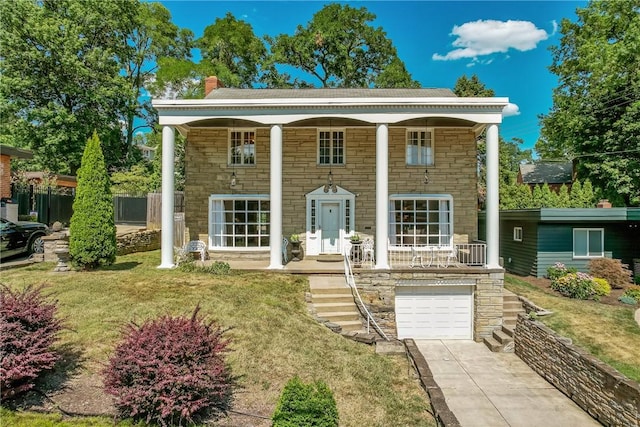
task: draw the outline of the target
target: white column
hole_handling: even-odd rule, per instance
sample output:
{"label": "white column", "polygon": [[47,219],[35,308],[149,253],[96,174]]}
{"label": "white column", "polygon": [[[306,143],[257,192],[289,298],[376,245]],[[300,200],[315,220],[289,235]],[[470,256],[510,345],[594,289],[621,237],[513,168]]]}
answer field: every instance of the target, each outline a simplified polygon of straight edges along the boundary
{"label": "white column", "polygon": [[162,182],[161,244],[161,263],[158,268],[170,269],[174,267],[174,175],[175,155],[174,151],[175,139],[175,132],[173,127],[169,126],[164,126],[162,130],[162,168],[161,172]]}
{"label": "white column", "polygon": [[270,262],[269,269],[283,269],[282,258],[282,125],[272,125],[270,133]]}
{"label": "white column", "polygon": [[486,225],[487,261],[487,268],[500,268],[499,261],[499,133],[497,124],[488,124],[486,131]]}
{"label": "white column", "polygon": [[388,205],[388,124],[377,124],[376,133],[376,235],[376,252],[375,256],[376,260],[375,269],[389,269],[388,258],[388,216],[389,212]]}

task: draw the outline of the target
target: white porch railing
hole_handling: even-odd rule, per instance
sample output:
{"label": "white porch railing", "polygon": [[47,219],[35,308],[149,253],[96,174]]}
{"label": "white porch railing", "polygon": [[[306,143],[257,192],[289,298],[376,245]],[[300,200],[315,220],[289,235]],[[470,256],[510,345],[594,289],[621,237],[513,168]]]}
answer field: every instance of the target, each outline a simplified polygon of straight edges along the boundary
{"label": "white porch railing", "polygon": [[[444,247],[424,245],[422,246],[393,246],[389,247],[389,261],[391,268],[407,268],[424,267],[445,268],[449,267],[482,266],[486,266],[486,244],[482,243],[462,243],[457,244],[452,247]],[[367,267],[368,263],[364,262],[362,267]]]}

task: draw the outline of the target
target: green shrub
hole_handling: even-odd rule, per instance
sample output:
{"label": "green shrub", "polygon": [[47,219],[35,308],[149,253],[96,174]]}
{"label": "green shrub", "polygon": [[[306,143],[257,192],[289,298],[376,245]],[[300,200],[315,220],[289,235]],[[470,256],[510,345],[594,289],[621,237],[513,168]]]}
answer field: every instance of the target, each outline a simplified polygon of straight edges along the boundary
{"label": "green shrub", "polygon": [[557,262],[554,265],[547,268],[547,277],[552,280],[557,279],[571,273],[576,273],[577,271],[574,267],[567,268],[563,263]]}
{"label": "green shrub", "polygon": [[321,381],[309,384],[305,384],[297,376],[288,381],[281,395],[272,418],[273,423],[273,427],[334,427],[338,426],[338,415],[337,406],[333,394],[326,384]]}
{"label": "green shrub", "polygon": [[640,302],[640,286],[636,285],[630,285],[625,291],[623,295],[632,298],[637,302]]}
{"label": "green shrub", "polygon": [[608,281],[612,288],[621,289],[631,283],[632,272],[628,269],[628,265],[624,264],[619,259],[601,258],[600,258],[589,261],[589,271],[592,276],[606,279]]}
{"label": "green shrub", "polygon": [[635,299],[631,297],[624,295],[622,295],[618,300],[623,303],[626,304],[631,305],[635,305],[638,301]]}
{"label": "green shrub", "polygon": [[634,278],[634,282],[636,285],[640,285],[640,275],[636,275]]}
{"label": "green shrub", "polygon": [[611,291],[611,287],[606,279],[600,278],[593,278],[593,283],[594,289],[595,291],[598,296],[604,296],[609,295]]}
{"label": "green shrub", "polygon": [[597,286],[592,277],[584,273],[579,272],[577,273],[570,273],[562,277],[558,278],[551,283],[551,288],[557,291],[566,297],[585,300],[588,299],[596,299],[600,298],[596,289]]}
{"label": "green shrub", "polygon": [[101,265],[111,265],[116,259],[116,230],[114,222],[114,211],[109,179],[99,139],[95,131],[93,136],[88,140],[77,176],[76,196],[73,205],[73,215],[71,219],[69,249],[73,265],[80,269],[93,269]]}

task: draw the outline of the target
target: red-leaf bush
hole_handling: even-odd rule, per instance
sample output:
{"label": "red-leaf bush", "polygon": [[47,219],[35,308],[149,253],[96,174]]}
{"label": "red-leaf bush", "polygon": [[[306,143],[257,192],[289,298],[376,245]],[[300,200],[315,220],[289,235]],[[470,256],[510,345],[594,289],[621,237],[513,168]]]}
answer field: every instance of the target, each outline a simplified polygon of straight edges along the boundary
{"label": "red-leaf bush", "polygon": [[49,302],[42,294],[43,285],[36,287],[30,286],[22,290],[13,290],[5,285],[0,285],[0,380],[1,400],[6,399],[33,388],[35,380],[43,370],[52,369],[61,356],[52,347],[56,341],[59,332],[62,328],[62,321],[56,317],[57,307],[57,302]]}
{"label": "red-leaf bush", "polygon": [[165,316],[147,321],[140,326],[132,323],[124,328],[122,341],[118,345],[104,372],[106,392],[114,396],[116,406],[122,416],[166,426],[192,423],[214,415],[226,414],[231,404],[233,389],[236,383],[225,360],[230,340],[223,338],[224,331],[212,322],[206,322],[198,316],[199,306],[190,318]]}
{"label": "red-leaf bush", "polygon": [[612,288],[621,289],[632,283],[632,273],[627,264],[622,264],[621,260],[608,258],[591,259],[588,264],[590,274],[594,277],[604,278],[608,281]]}

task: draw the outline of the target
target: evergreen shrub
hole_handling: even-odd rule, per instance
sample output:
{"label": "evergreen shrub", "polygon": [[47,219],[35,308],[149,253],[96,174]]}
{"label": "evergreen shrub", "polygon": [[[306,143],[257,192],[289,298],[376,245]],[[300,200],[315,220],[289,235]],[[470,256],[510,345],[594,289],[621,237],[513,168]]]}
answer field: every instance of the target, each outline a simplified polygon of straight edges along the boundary
{"label": "evergreen shrub", "polygon": [[141,326],[131,323],[124,328],[122,341],[118,344],[104,372],[106,392],[114,396],[116,406],[122,416],[164,426],[193,424],[209,417],[227,413],[232,401],[232,394],[236,381],[226,363],[225,358],[230,341],[223,337],[224,331],[212,322],[205,322],[198,314],[198,306],[191,317],[174,317],[166,316],[144,322]]}
{"label": "evergreen shrub", "polygon": [[637,302],[640,303],[640,286],[638,285],[630,285],[625,291],[623,295],[632,298]]}
{"label": "evergreen shrub", "polygon": [[93,136],[88,140],[77,176],[77,184],[76,193],[73,205],[73,215],[71,219],[69,248],[72,264],[78,269],[93,269],[103,265],[110,265],[115,262],[117,245],[116,240],[116,230],[114,222],[114,209],[109,177],[107,171],[103,154],[97,133],[94,132]]}
{"label": "evergreen shrub", "polygon": [[33,388],[35,379],[45,370],[53,368],[61,356],[52,348],[62,327],[62,321],[56,317],[57,307],[57,302],[48,302],[42,294],[43,286],[33,287],[28,287],[21,291],[13,290],[5,285],[0,285],[0,387],[2,400],[9,398]]}
{"label": "evergreen shrub", "polygon": [[614,289],[621,289],[631,283],[632,272],[628,268],[627,264],[622,264],[621,260],[608,258],[599,258],[590,260],[588,265],[590,274],[595,277],[605,278]]}
{"label": "evergreen shrub", "polygon": [[273,423],[273,427],[337,427],[339,419],[336,402],[332,393],[328,386],[324,382],[320,381],[308,384],[303,383],[299,377],[297,376],[288,381],[280,397],[272,418]]}

